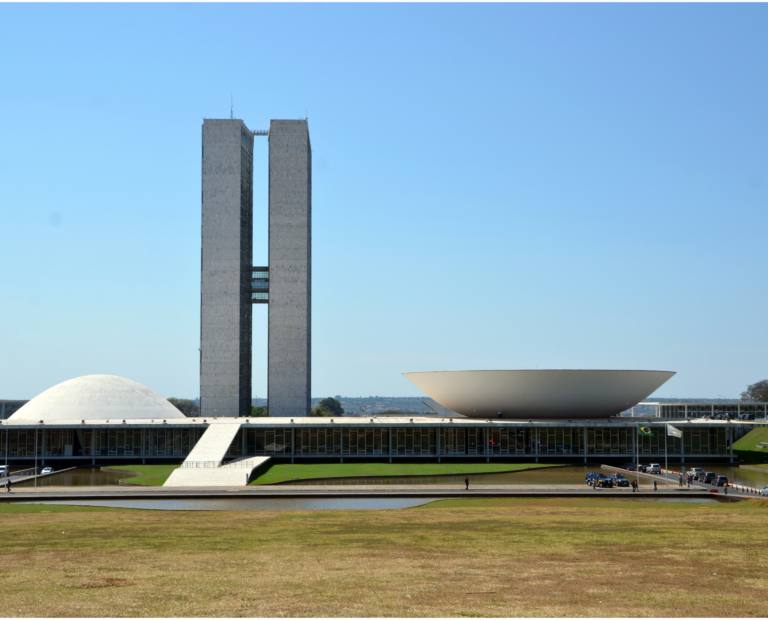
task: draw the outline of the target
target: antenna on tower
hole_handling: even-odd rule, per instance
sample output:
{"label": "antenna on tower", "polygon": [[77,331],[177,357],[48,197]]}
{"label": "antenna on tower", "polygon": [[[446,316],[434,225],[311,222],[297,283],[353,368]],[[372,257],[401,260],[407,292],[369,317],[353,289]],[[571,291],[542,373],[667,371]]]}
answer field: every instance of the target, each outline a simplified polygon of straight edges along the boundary
{"label": "antenna on tower", "polygon": [[230,98],[230,119],[234,119],[234,118],[233,97],[231,93]]}

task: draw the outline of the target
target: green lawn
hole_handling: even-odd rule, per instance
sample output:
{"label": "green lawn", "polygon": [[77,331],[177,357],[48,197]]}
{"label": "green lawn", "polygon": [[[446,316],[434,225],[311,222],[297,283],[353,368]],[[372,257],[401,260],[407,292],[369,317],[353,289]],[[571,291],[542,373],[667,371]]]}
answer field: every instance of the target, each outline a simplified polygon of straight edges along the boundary
{"label": "green lawn", "polygon": [[291,481],[327,478],[366,477],[457,475],[495,473],[520,471],[537,468],[556,467],[560,465],[525,463],[397,463],[331,463],[327,464],[275,464],[250,483],[259,485],[274,484]]}
{"label": "green lawn", "polygon": [[134,472],[135,476],[125,479],[122,484],[134,485],[153,486],[161,486],[165,481],[173,470],[180,466],[176,464],[144,465],[136,464],[127,464],[108,467],[103,467],[104,470]]}
{"label": "green lawn", "polygon": [[190,511],[53,509],[49,506],[0,508],[3,542],[0,555],[8,570],[0,571],[3,616],[14,617],[217,617],[465,617],[469,616],[624,617],[765,617],[768,586],[768,530],[768,502],[757,499],[731,503],[660,502],[594,498],[448,500],[405,510],[231,511]]}
{"label": "green lawn", "polygon": [[733,449],[744,461],[751,462],[768,460],[768,427],[761,427],[753,429],[733,444]]}

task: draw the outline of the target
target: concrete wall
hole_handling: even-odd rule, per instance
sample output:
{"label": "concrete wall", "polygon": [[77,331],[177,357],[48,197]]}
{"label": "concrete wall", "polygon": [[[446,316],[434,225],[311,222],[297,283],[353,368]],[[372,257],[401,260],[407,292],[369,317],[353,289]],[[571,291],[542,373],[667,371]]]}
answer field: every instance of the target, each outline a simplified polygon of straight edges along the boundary
{"label": "concrete wall", "polygon": [[250,289],[250,277],[252,261],[252,172],[253,136],[241,120],[207,120],[203,122],[202,187],[201,326],[200,379],[201,413],[204,417],[245,415],[249,413],[251,394],[251,335],[252,327]]}
{"label": "concrete wall", "polygon": [[270,273],[268,357],[268,399],[270,416],[291,417],[308,415],[310,405],[311,375],[311,150],[307,122],[303,120],[271,120],[269,136],[269,269]]}

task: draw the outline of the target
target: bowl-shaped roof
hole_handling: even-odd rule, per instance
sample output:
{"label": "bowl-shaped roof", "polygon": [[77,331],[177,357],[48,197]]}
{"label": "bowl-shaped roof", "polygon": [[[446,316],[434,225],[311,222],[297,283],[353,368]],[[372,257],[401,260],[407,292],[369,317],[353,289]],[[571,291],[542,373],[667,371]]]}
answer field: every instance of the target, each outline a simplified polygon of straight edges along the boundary
{"label": "bowl-shaped roof", "polygon": [[651,394],[676,373],[669,371],[631,370],[474,370],[462,371],[407,372],[403,374],[425,393],[444,407],[468,417],[491,418],[555,419],[600,418],[615,415],[630,408]]}
{"label": "bowl-shaped roof", "polygon": [[159,418],[164,419],[185,417],[181,412],[164,398],[149,388],[127,378],[111,375],[87,375],[65,381],[49,388],[32,399],[10,416],[9,421],[16,422],[57,422],[65,420],[145,419]]}

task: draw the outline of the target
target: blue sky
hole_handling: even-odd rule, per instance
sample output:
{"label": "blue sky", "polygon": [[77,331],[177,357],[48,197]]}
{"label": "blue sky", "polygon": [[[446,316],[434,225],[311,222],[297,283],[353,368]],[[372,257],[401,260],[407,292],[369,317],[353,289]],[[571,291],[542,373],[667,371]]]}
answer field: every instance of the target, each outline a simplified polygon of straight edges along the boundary
{"label": "blue sky", "polygon": [[[200,204],[200,128],[202,117],[228,117],[231,94],[236,112],[253,129],[267,127],[269,118],[309,117],[313,149],[313,395],[418,395],[401,371],[478,368],[658,368],[678,371],[658,396],[736,397],[746,384],[768,376],[767,311],[768,145],[768,7],[757,5],[309,5],[207,5],[0,6],[0,398],[28,398],[51,384],[83,373],[123,374],[170,396],[198,395]],[[257,142],[255,188],[255,263],[266,262],[266,142]],[[254,396],[266,393],[266,307],[254,308]]]}

